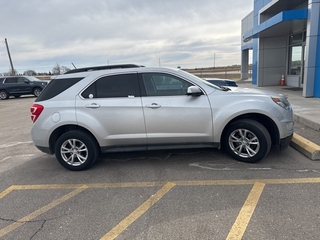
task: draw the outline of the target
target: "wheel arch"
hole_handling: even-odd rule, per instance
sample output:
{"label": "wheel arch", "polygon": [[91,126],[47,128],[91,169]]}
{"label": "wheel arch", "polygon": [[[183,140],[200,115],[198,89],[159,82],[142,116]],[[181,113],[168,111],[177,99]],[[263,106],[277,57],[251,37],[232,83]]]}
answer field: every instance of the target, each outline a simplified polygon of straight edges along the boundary
{"label": "wheel arch", "polygon": [[49,147],[51,152],[53,153],[55,148],[55,144],[60,136],[65,133],[73,130],[77,130],[85,132],[90,135],[91,135],[99,149],[100,151],[100,146],[95,136],[87,129],[83,127],[77,125],[71,124],[67,125],[64,125],[59,127],[52,132],[49,139]]}
{"label": "wheel arch", "polygon": [[277,126],[275,122],[269,117],[263,114],[257,113],[245,113],[247,114],[240,115],[234,118],[227,123],[224,127],[220,137],[220,143],[222,142],[224,135],[225,137],[225,132],[232,123],[238,120],[243,119],[249,119],[254,120],[260,123],[266,128],[269,133],[271,138],[272,144],[278,146],[280,143],[280,134]]}

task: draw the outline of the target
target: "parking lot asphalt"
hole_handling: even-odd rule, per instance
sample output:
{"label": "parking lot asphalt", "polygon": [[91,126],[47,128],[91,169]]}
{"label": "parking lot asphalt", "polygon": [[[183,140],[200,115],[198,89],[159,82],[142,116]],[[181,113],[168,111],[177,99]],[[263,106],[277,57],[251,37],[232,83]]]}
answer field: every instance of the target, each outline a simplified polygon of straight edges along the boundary
{"label": "parking lot asphalt", "polygon": [[240,80],[236,83],[238,83],[239,87],[250,88],[256,88],[270,91],[283,94],[287,97],[292,106],[294,115],[295,127],[295,133],[291,142],[290,145],[305,155],[312,160],[320,160],[320,98],[306,98],[302,96],[302,89],[288,86],[269,86],[259,87],[252,85],[251,80],[242,81]]}
{"label": "parking lot asphalt", "polygon": [[[78,173],[67,171],[58,164],[54,156],[43,154],[36,150],[30,140],[29,130],[32,123],[29,116],[29,109],[34,99],[29,97],[0,102],[2,138],[0,144],[0,239],[162,239],[320,239],[318,230],[320,211],[318,207],[320,184],[320,167],[316,161],[311,161],[291,148],[283,152],[273,149],[264,161],[255,165],[236,162],[220,151],[203,150],[189,151],[168,151],[110,154],[102,155],[98,163],[90,170]],[[319,137],[319,132],[297,121],[299,135],[314,138],[315,143]]]}

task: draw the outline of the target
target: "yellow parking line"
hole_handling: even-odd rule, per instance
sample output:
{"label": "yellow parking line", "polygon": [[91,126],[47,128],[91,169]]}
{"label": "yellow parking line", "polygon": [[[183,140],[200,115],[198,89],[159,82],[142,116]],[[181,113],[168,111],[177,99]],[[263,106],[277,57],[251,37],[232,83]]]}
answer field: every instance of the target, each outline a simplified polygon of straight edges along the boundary
{"label": "yellow parking line", "polygon": [[3,191],[3,192],[0,193],[0,200],[2,198],[17,188],[15,187],[17,186],[13,185],[11,186]]}
{"label": "yellow parking line", "polygon": [[253,187],[246,200],[237,218],[228,235],[226,239],[229,240],[241,240],[253,213],[265,186],[265,183],[257,182],[256,182]]}
{"label": "yellow parking line", "polygon": [[128,216],[123,220],[104,236],[100,239],[107,240],[114,239],[137,219],[156,203],[159,200],[177,184],[171,183],[170,182],[166,184],[154,195],[153,195]]}
{"label": "yellow parking line", "polygon": [[30,221],[35,218],[49,210],[62,203],[86,189],[87,189],[87,186],[83,185],[75,190],[52,202],[45,206],[22,218],[4,228],[0,230],[0,238],[5,235],[29,221]]}
{"label": "yellow parking line", "polygon": [[[262,179],[240,180],[211,180],[189,181],[170,181],[170,182],[180,186],[202,186],[225,185],[251,185],[257,182],[262,182],[266,184],[291,184],[314,183],[320,183],[320,178],[289,178],[285,179]],[[41,185],[14,185],[8,188],[0,193],[0,199],[2,198],[14,190],[39,190],[62,189],[75,189],[80,188],[84,184],[45,184]],[[89,188],[117,188],[140,187],[148,187],[163,186],[167,182],[125,182],[121,183],[99,183],[85,184]]]}

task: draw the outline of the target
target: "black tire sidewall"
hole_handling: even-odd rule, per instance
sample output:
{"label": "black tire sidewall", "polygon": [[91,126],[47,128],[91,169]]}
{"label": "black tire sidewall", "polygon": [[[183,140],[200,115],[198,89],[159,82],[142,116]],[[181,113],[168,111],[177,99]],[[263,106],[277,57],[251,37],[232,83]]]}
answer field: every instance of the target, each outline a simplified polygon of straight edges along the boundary
{"label": "black tire sidewall", "polygon": [[0,93],[2,93],[2,92],[6,94],[6,97],[5,98],[1,98],[1,100],[4,100],[9,98],[9,95],[7,91],[5,90],[1,90]]}
{"label": "black tire sidewall", "polygon": [[[94,164],[98,156],[98,148],[95,139],[91,136],[85,132],[76,130],[74,130],[66,133],[65,133],[59,137],[55,145],[55,155],[60,164],[67,169],[73,171],[80,171],[88,169]],[[62,144],[69,139],[77,139],[84,143],[86,146],[88,150],[88,157],[86,161],[86,162],[79,166],[72,166],[65,162],[62,157],[60,151]]]}
{"label": "black tire sidewall", "polygon": [[[225,133],[225,135],[223,139],[223,147],[225,151],[234,158],[239,161],[244,162],[252,163],[257,162],[261,160],[269,153],[271,146],[271,138],[269,133],[265,127],[257,121],[253,120],[249,119],[251,120],[240,120],[233,123],[229,126]],[[236,130],[237,129],[246,129],[250,131],[255,134],[259,141],[260,145],[260,147],[258,153],[252,157],[246,158],[240,156],[234,153],[230,146],[229,145],[229,137],[232,132]]]}
{"label": "black tire sidewall", "polygon": [[[41,88],[37,87],[33,90],[33,94],[37,97],[39,96],[42,90]],[[36,92],[38,89],[40,92],[37,96]]]}

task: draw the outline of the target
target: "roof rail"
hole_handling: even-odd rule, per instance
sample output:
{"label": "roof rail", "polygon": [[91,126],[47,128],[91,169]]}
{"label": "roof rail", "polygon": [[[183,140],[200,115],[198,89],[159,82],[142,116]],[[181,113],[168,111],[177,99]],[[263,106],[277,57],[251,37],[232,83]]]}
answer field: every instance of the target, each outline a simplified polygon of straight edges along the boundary
{"label": "roof rail", "polygon": [[67,74],[83,72],[94,71],[102,70],[113,69],[126,68],[130,68],[145,67],[141,65],[131,64],[121,64],[119,65],[115,65],[99,66],[89,67],[74,69],[68,71],[63,74]]}

